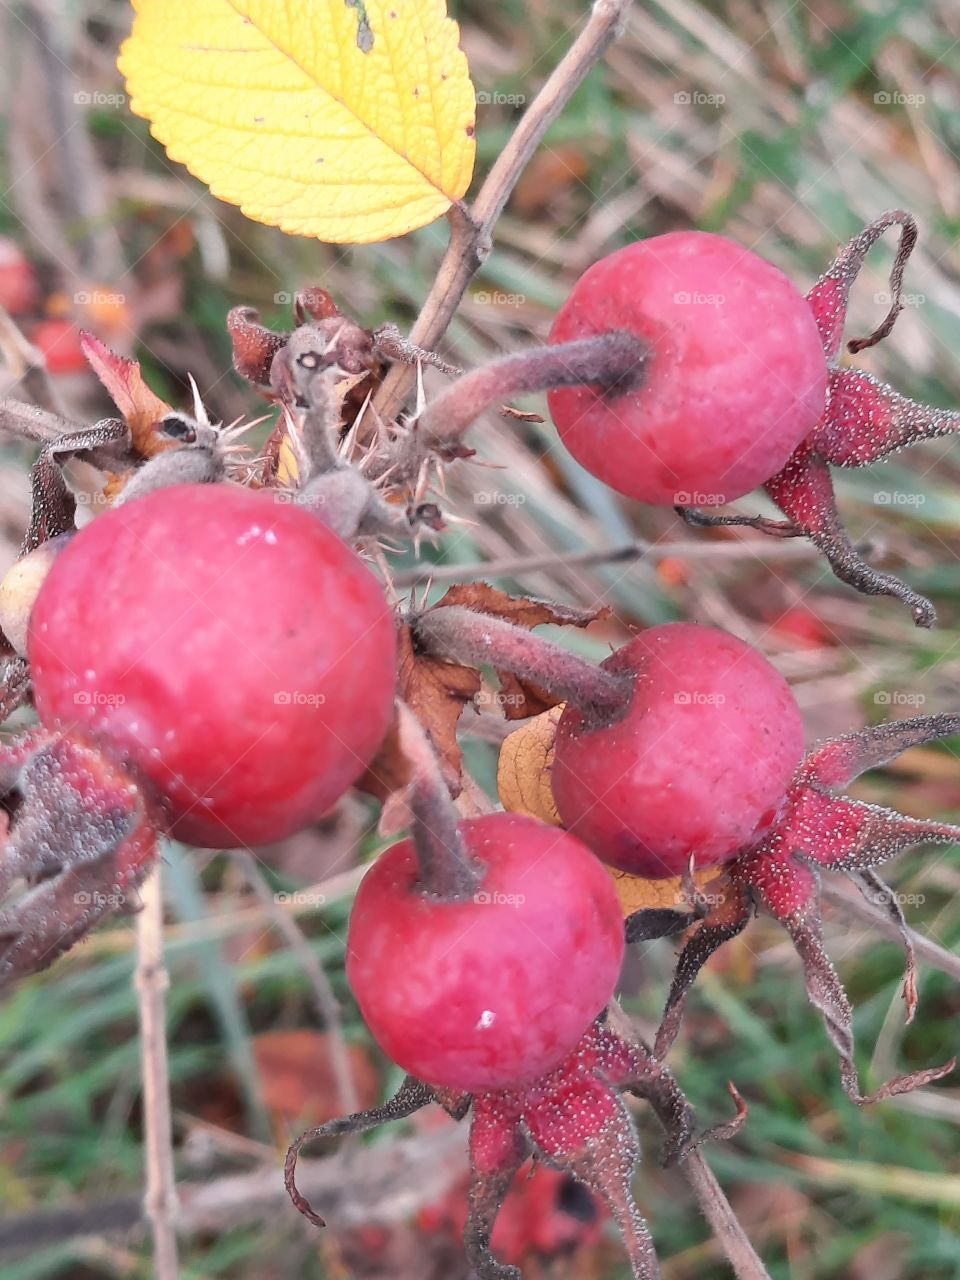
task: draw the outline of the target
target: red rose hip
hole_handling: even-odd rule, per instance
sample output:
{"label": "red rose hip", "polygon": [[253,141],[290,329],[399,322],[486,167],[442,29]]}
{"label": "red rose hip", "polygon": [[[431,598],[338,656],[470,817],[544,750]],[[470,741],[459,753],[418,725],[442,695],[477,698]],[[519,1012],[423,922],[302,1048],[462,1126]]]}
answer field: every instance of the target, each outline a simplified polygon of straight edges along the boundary
{"label": "red rose hip", "polygon": [[420,869],[412,840],[401,842],[383,853],[361,884],[351,917],[347,957],[347,975],[368,1027],[384,1051],[411,1075],[437,1086],[470,1092],[516,1085],[533,1079],[559,1065],[614,993],[624,949],[623,918],[612,880],[596,858],[574,836],[521,815],[497,813],[462,821],[458,827],[467,852],[481,873],[474,895],[450,901],[425,892],[419,887]]}
{"label": "red rose hip", "polygon": [[760,653],[742,641],[716,628],[677,623],[653,627],[639,634],[602,664],[608,672],[634,675],[636,686],[625,715],[605,726],[588,728],[578,710],[568,705],[558,724],[552,780],[553,792],[562,821],[604,861],[626,871],[652,879],[683,874],[693,854],[698,868],[723,862],[762,836],[775,820],[803,754],[804,734],[799,710],[787,683]]}
{"label": "red rose hip", "polygon": [[709,506],[729,502],[753,490],[776,474],[825,411],[828,365],[810,304],[781,271],[747,249],[721,236],[682,230],[634,243],[600,260],[583,274],[555,320],[549,342],[564,343],[618,330],[632,334],[649,344],[642,382],[620,393],[589,384],[551,390],[549,407],[563,443],[587,470],[623,494],[656,505]]}
{"label": "red rose hip", "polygon": [[30,621],[28,647],[38,712],[43,725],[80,733],[146,780],[166,811],[172,833],[181,840],[212,847],[266,843],[280,838],[321,817],[367,766],[385,733],[392,711],[396,674],[395,621],[377,581],[352,550],[308,510],[225,484],[166,487],[118,507],[83,528],[57,558],[38,596]]}

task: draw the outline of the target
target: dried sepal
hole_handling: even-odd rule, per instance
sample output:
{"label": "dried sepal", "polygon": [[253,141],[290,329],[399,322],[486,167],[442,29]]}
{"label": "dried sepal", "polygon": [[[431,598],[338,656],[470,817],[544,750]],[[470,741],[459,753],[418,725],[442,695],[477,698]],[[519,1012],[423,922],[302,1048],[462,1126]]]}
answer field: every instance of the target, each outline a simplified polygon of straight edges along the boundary
{"label": "dried sepal", "polygon": [[809,754],[795,774],[777,821],[760,842],[731,861],[720,899],[694,928],[680,954],[655,1045],[656,1056],[663,1057],[678,1032],[687,995],[698,971],[719,946],[744,928],[754,907],[764,907],[786,928],[801,959],[809,999],[822,1016],[829,1036],[840,1056],[842,1086],[852,1099],[862,1105],[925,1085],[951,1071],[954,1064],[899,1076],[868,1095],[862,1094],[855,1066],[851,1005],[824,947],[820,912],[819,869],[844,871],[871,900],[879,900],[899,929],[907,952],[904,997],[908,1022],[916,1010],[916,961],[903,913],[894,895],[872,869],[903,850],[922,843],[960,843],[960,826],[912,818],[835,793],[868,769],[886,764],[906,749],[960,732],[960,716],[944,714],[873,726],[823,743]]}
{"label": "dried sepal", "polygon": [[694,926],[678,957],[663,1013],[654,1044],[654,1053],[657,1058],[665,1057],[680,1030],[688,995],[700,971],[709,959],[720,947],[743,931],[751,917],[752,907],[746,886],[741,878],[731,875],[709,913]]}
{"label": "dried sepal", "polygon": [[960,432],[960,413],[914,401],[872,375],[854,368],[843,368],[831,372],[827,409],[809,438],[809,444],[824,461],[833,465],[848,468],[862,467],[887,458],[891,453],[919,442]]}
{"label": "dried sepal", "polygon": [[744,526],[777,537],[805,536],[824,553],[836,577],[863,594],[889,596],[902,601],[910,610],[916,626],[931,627],[937,618],[932,603],[892,574],[875,569],[860,556],[840,522],[829,465],[851,468],[868,465],[899,449],[921,441],[960,432],[960,413],[917,403],[864,371],[837,367],[851,289],[863,265],[866,254],[889,227],[900,226],[901,234],[890,277],[890,306],[886,316],[873,332],[846,344],[853,353],[873,345],[889,334],[902,307],[903,272],[918,235],[912,215],[895,209],[875,220],[848,244],[808,295],[831,371],[823,415],[778,473],[765,482],[765,491],[787,518],[783,522],[762,517],[720,516],[680,507],[677,512],[690,524],[703,527]]}
{"label": "dried sepal", "polygon": [[826,1029],[840,1059],[842,1086],[850,1099],[859,1105],[867,1105],[926,1086],[950,1073],[956,1065],[955,1057],[939,1067],[896,1076],[867,1095],[862,1092],[854,1059],[853,1012],[847,995],[824,946],[818,909],[807,908],[781,919],[793,942],[802,963],[807,992],[812,1005],[820,1012]]}
{"label": "dried sepal", "polygon": [[299,1190],[296,1180],[297,1163],[303,1146],[310,1142],[363,1132],[380,1125],[408,1117],[437,1099],[433,1089],[410,1076],[406,1076],[396,1094],[384,1103],[372,1108],[333,1120],[305,1131],[288,1148],[284,1165],[284,1178],[286,1190],[297,1210],[316,1226],[325,1227],[325,1222],[312,1208],[309,1201]]}
{"label": "dried sepal", "polygon": [[472,1109],[469,1143],[471,1169],[465,1242],[468,1263],[480,1280],[519,1280],[519,1269],[499,1262],[490,1249],[495,1220],[515,1175],[530,1154],[571,1175],[604,1200],[621,1229],[635,1280],[657,1280],[659,1273],[652,1237],[633,1199],[632,1182],[640,1154],[634,1123],[620,1095],[625,1092],[649,1101],[665,1130],[665,1160],[681,1160],[706,1138],[730,1138],[742,1125],[746,1110],[734,1089],[739,1114],[731,1121],[698,1137],[694,1130],[692,1109],[668,1069],[635,1037],[616,1003],[587,1030],[579,1045],[556,1069],[524,1086],[480,1092],[472,1096],[447,1094],[408,1077],[398,1094],[385,1105],[310,1130],[291,1146],[285,1164],[286,1187],[296,1208],[317,1225],[324,1225],[295,1185],[297,1155],[306,1141],[366,1130],[374,1125],[406,1116],[434,1100],[458,1120]]}
{"label": "dried sepal", "polygon": [[832,264],[807,295],[817,323],[828,359],[834,365],[840,355],[851,290],[864,264],[868,252],[891,227],[900,226],[900,237],[890,275],[889,311],[881,323],[868,337],[849,341],[848,349],[855,352],[873,345],[889,334],[902,307],[901,297],[904,269],[917,241],[918,229],[914,216],[903,210],[891,210],[879,216],[842,248]]}
{"label": "dried sepal", "polygon": [[85,742],[37,729],[5,745],[0,753],[0,786],[14,812],[0,847],[0,942],[0,988],[47,967],[107,915],[137,909],[136,891],[156,857],[156,821],[132,777]]}
{"label": "dried sepal", "polygon": [[899,931],[905,954],[905,971],[902,991],[905,1007],[905,1021],[908,1026],[914,1019],[918,1003],[916,952],[904,912],[896,894],[872,868],[850,873],[850,877],[868,902],[886,912]]}

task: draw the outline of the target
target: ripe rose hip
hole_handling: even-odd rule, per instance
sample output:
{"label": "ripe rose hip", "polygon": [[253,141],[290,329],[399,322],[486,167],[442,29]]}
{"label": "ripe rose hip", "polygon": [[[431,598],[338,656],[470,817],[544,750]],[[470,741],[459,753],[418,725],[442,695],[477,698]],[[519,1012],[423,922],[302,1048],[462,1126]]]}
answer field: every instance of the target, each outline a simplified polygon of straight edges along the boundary
{"label": "ripe rose hip", "polygon": [[409,839],[384,852],[361,884],[351,918],[347,957],[347,975],[367,1025],[385,1052],[409,1073],[432,1085],[471,1092],[520,1084],[553,1069],[567,1056],[614,993],[624,949],[623,917],[612,881],[595,857],[573,836],[521,815],[498,813],[462,821],[459,827],[467,852],[483,872],[473,897],[448,901],[420,890],[417,852]]}
{"label": "ripe rose hip", "polygon": [[656,505],[719,505],[744,495],[777,473],[824,412],[828,366],[810,304],[781,271],[747,249],[721,236],[682,230],[632,244],[595,263],[583,274],[555,320],[549,342],[557,344],[612,331],[627,331],[650,344],[642,385],[620,394],[587,384],[550,391],[549,408],[563,442],[585,468],[623,494]]}
{"label": "ripe rose hip", "polygon": [[274,841],[321,817],[367,766],[385,733],[392,712],[396,666],[394,620],[380,586],[355,554],[310,511],[223,484],[166,487],[114,509],[82,529],[59,555],[38,595],[29,626],[28,647],[38,712],[43,725],[81,734],[148,781],[167,812],[174,836],[212,848]]}
{"label": "ripe rose hip", "polygon": [[606,726],[586,728],[580,712],[569,705],[559,721],[552,778],[553,793],[563,823],[604,861],[623,870],[649,878],[681,875],[693,854],[698,868],[722,862],[761,837],[774,822],[803,753],[803,726],[798,707],[785,680],[755,649],[719,629],[675,622],[644,631],[601,664],[608,672],[635,675],[635,689],[626,714]]}

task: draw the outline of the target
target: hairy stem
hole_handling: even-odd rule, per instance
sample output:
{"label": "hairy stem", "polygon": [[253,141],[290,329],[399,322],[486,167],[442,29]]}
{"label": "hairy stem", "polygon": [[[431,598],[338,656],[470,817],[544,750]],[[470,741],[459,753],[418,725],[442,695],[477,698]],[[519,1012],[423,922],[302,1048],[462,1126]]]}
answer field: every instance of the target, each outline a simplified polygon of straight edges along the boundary
{"label": "hairy stem", "polygon": [[[518,179],[549,128],[591,70],[621,31],[630,7],[630,0],[594,0],[591,15],[576,40],[551,74],[523,116],[480,189],[471,210],[455,205],[450,212],[451,237],[431,290],[409,337],[411,343],[433,351],[445,332],[472,277],[490,252],[492,231]],[[374,407],[388,420],[396,416],[417,374],[414,367],[394,364],[378,393]]]}
{"label": "hairy stem", "polygon": [[450,900],[472,897],[479,885],[479,874],[467,855],[459,829],[459,816],[453,804],[435,753],[420,722],[406,704],[397,701],[397,720],[400,745],[411,771],[409,799],[412,835],[420,866],[422,888],[439,897]]}
{"label": "hairy stem", "polygon": [[467,373],[447,388],[422,414],[418,423],[421,447],[437,447],[456,439],[487,409],[520,394],[585,384],[596,385],[616,394],[635,388],[642,379],[649,348],[645,342],[626,331],[613,331],[582,339],[509,354]]}
{"label": "hairy stem", "polygon": [[413,628],[417,644],[430,653],[466,665],[488,665],[528,680],[578,707],[590,722],[614,719],[626,709],[633,686],[631,678],[614,674],[527,630],[500,619],[458,605],[431,610],[414,620]]}

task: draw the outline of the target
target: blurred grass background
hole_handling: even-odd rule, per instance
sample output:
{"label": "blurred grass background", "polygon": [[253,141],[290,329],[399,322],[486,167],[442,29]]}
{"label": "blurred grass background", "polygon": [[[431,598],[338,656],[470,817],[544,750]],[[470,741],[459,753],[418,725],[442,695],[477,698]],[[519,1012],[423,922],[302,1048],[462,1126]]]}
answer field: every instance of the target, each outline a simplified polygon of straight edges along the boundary
{"label": "blurred grass background", "polygon": [[[464,365],[543,337],[575,277],[595,258],[635,238],[690,225],[725,232],[763,253],[808,288],[843,241],[887,207],[909,207],[921,224],[921,243],[907,270],[907,307],[890,338],[857,359],[908,393],[941,405],[960,405],[960,11],[952,0],[720,0],[635,3],[625,34],[555,126],[502,217],[494,249],[452,325],[442,353]],[[185,405],[193,372],[211,412],[227,421],[260,408],[231,372],[223,315],[241,301],[283,326],[295,288],[321,282],[357,320],[411,326],[446,242],[443,222],[392,244],[341,250],[252,225],[171,164],[126,106],[113,61],[132,11],[114,0],[40,0],[0,6],[0,227],[36,264],[43,286],[24,328],[55,318],[92,328],[118,349],[140,357],[156,390]],[[555,447],[552,427],[491,420],[473,433],[481,464],[451,469],[445,509],[458,521],[424,557],[448,565],[649,540],[655,554],[593,570],[555,565],[499,584],[581,604],[610,603],[617,619],[565,639],[599,658],[631,626],[682,617],[722,625],[760,646],[793,682],[813,739],[881,718],[954,708],[960,663],[960,452],[955,441],[934,441],[871,470],[836,477],[847,525],[875,556],[936,600],[940,627],[918,633],[898,604],[853,596],[806,550],[741,532],[711,536],[613,496]],[[708,1156],[776,1280],[946,1280],[960,1275],[960,1089],[954,1080],[861,1113],[842,1095],[832,1054],[783,934],[759,920],[707,970],[671,1061],[707,1124],[728,1113],[727,1080],[734,1080],[752,1108],[740,1138]],[[139,1195],[143,1163],[131,928],[120,921],[0,1004],[0,1214],[28,1222],[26,1250],[0,1252],[0,1280],[149,1276],[149,1255],[137,1231],[103,1233],[99,1206]],[[234,862],[168,851],[170,1034],[180,1176],[192,1183],[278,1166],[287,1139],[336,1105],[308,980]],[[243,1222],[196,1232],[185,1249],[184,1275],[202,1277],[460,1276],[464,1267],[442,1224],[357,1226],[319,1238],[281,1205],[259,1216],[254,1205]],[[957,984],[921,965],[919,1018],[902,1027],[899,949],[828,910],[827,939],[856,1005],[861,1067],[870,1081],[946,1059],[957,1047]],[[478,175],[490,164],[586,12],[571,0],[453,1],[478,92]],[[348,1039],[370,1050],[342,975],[351,868],[379,847],[374,810],[352,801],[331,821],[264,855],[272,885],[299,920],[342,999]],[[668,1280],[710,1280],[727,1274],[681,1182],[656,1168],[657,1134],[641,1113],[647,1160],[638,1185]],[[891,871],[913,925],[950,949],[960,942],[960,861],[954,849],[908,854]],[[913,752],[857,793],[915,814],[960,812],[960,767],[947,748]],[[27,520],[29,448],[0,441],[0,558],[11,562]],[[631,1012],[652,1027],[664,997],[674,949],[658,942],[632,958],[625,983]],[[624,1276],[616,1243],[556,1255],[530,1247],[531,1276]],[[851,332],[867,332],[883,313],[889,245],[873,252],[855,295]],[[469,767],[491,790],[501,721],[487,708],[464,723]],[[89,374],[64,372],[56,384],[78,419],[110,412]],[[396,1081],[372,1051],[362,1059],[377,1091]],[[69,1209],[85,1231],[68,1237],[55,1223]]]}

